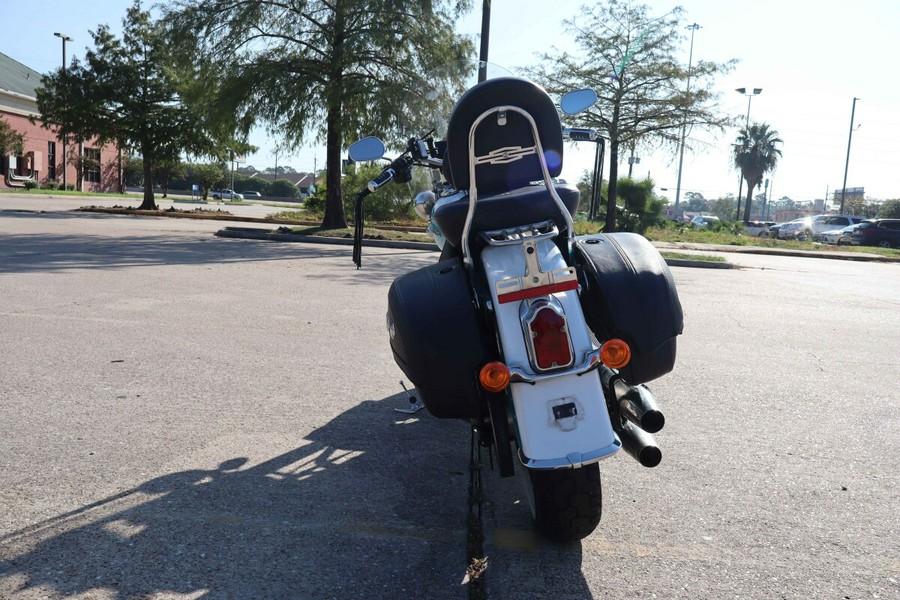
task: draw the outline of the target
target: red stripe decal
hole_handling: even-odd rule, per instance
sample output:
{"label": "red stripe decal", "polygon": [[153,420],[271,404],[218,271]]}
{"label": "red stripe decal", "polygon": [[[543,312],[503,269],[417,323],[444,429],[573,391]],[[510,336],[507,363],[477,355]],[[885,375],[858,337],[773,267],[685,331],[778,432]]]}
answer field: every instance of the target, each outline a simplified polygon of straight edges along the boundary
{"label": "red stripe decal", "polygon": [[500,295],[498,295],[498,301],[500,304],[512,302],[565,291],[576,290],[578,286],[577,280],[573,280],[560,283],[552,284],[521,290]]}

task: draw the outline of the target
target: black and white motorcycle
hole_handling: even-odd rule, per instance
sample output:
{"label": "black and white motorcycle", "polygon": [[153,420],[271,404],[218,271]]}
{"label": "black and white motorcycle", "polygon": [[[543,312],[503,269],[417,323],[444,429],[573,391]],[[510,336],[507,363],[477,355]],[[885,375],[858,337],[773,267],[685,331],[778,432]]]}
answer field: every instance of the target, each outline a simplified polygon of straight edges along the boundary
{"label": "black and white motorcycle", "polygon": [[[623,449],[646,467],[657,466],[662,456],[653,436],[664,426],[664,418],[645,383],[673,370],[677,336],[682,330],[682,311],[670,271],[656,249],[643,237],[629,232],[576,236],[572,222],[580,201],[577,187],[556,181],[562,169],[564,139],[597,140],[596,131],[562,128],[559,113],[549,95],[535,83],[517,77],[498,77],[480,82],[459,97],[446,124],[446,140],[436,140],[433,134],[410,140],[404,153],[357,195],[355,261],[360,265],[364,198],[391,180],[408,181],[414,164],[433,169],[434,190],[419,194],[415,205],[441,249],[440,262],[399,276],[389,290],[387,324],[393,356],[433,416],[470,420],[482,445],[492,447],[502,477],[522,470],[536,527],[547,538],[560,541],[578,540],[592,533],[601,519],[601,481],[598,463]],[[383,141],[370,136],[350,146],[350,157],[357,162],[382,158],[386,150]],[[566,115],[590,108],[598,99],[590,89],[565,95],[559,104]]]}

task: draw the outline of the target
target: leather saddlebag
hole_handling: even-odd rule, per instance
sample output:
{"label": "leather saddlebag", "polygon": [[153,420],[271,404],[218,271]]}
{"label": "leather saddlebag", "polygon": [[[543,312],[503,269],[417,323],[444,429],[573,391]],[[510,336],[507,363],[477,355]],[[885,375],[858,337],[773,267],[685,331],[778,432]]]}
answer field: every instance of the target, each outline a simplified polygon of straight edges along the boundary
{"label": "leather saddlebag", "polygon": [[600,342],[616,337],[627,342],[631,348],[632,356],[630,363],[619,372],[631,384],[645,383],[669,372],[674,368],[676,353],[676,337],[683,331],[683,313],[671,272],[659,253],[646,238],[637,234],[624,232],[576,237],[575,260],[584,289],[580,298],[583,311],[589,327]]}
{"label": "leather saddlebag", "polygon": [[462,263],[458,258],[451,258],[397,277],[389,289],[387,323],[391,346],[396,363],[416,387],[423,403],[434,416],[441,418],[473,418],[479,415],[482,407],[477,385],[479,369],[489,361],[487,357],[488,347],[484,338]]}

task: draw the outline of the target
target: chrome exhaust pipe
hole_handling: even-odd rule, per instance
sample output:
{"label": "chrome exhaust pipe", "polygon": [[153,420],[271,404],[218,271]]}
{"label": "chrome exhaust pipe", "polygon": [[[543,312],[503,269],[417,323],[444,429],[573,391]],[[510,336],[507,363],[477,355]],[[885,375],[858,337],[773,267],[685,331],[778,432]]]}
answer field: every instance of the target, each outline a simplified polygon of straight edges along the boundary
{"label": "chrome exhaust pipe", "polygon": [[618,378],[614,383],[614,390],[620,413],[626,419],[646,432],[652,434],[657,433],[663,429],[665,423],[665,419],[649,389],[645,385],[631,386]]}
{"label": "chrome exhaust pipe", "polygon": [[622,426],[616,431],[622,443],[623,449],[643,466],[650,468],[657,466],[661,461],[662,455],[661,451],[657,445],[653,436],[628,421],[622,421]]}

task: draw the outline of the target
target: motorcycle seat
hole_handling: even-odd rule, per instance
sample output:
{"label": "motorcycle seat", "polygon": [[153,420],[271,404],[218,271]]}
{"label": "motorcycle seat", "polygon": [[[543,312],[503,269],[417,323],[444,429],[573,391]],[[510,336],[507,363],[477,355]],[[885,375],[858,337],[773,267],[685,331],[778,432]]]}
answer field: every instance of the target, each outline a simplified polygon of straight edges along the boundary
{"label": "motorcycle seat", "polygon": [[[551,220],[557,224],[561,232],[565,230],[566,224],[547,188],[542,184],[518,188],[507,192],[478,195],[473,221],[472,232],[487,231],[526,225]],[[467,193],[458,199],[444,203],[438,202],[432,214],[432,219],[451,245],[455,247],[460,245],[469,205],[469,198]],[[579,204],[579,190],[572,184],[555,184],[554,187],[570,214],[574,217]]]}

